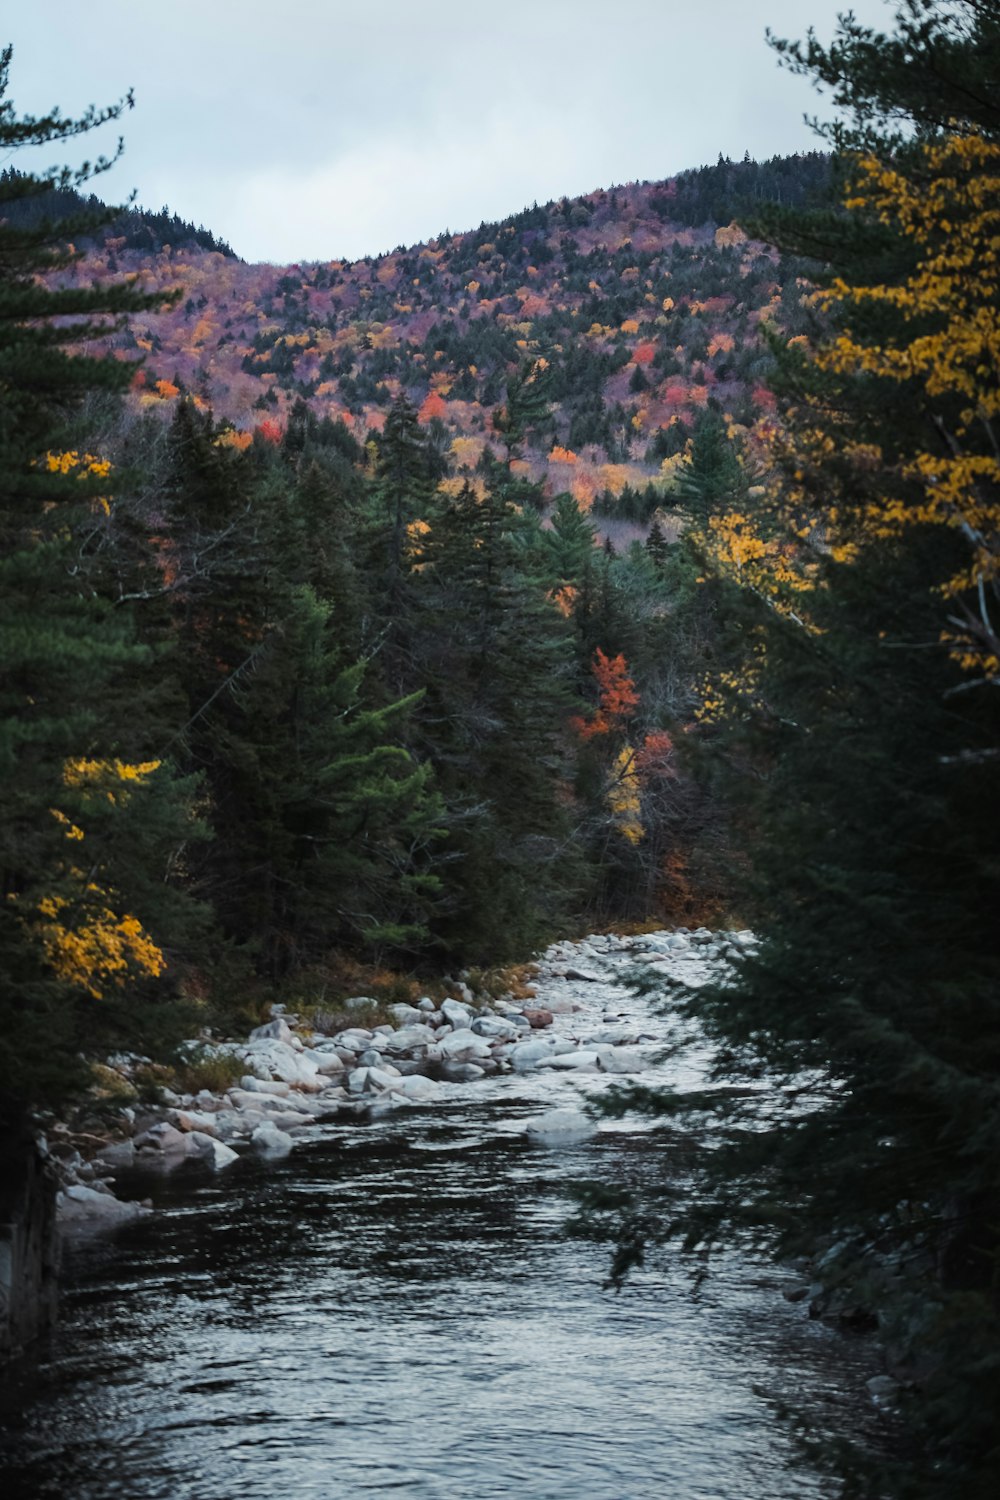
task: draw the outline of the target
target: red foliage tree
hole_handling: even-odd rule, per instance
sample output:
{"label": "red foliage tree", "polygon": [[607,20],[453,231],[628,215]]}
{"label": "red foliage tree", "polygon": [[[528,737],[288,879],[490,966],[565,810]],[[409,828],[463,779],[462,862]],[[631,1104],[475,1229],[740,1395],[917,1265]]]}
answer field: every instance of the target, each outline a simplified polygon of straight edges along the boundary
{"label": "red foliage tree", "polygon": [[639,694],[629,674],[627,663],[622,653],[610,658],[598,647],[591,669],[598,686],[598,707],[590,721],[576,716],[571,722],[574,729],[584,741],[620,730],[634,714],[640,703]]}
{"label": "red foliage tree", "polygon": [[419,411],[418,418],[421,423],[428,423],[435,417],[444,419],[447,412],[447,404],[438,392],[430,391],[421,406]]}

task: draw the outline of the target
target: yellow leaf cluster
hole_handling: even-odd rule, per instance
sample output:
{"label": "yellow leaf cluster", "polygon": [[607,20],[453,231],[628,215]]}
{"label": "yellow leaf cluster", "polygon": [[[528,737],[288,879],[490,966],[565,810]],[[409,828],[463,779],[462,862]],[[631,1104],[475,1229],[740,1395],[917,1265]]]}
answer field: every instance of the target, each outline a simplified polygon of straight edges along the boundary
{"label": "yellow leaf cluster", "polygon": [[640,843],[646,832],[641,820],[640,780],[634,748],[626,744],[619,750],[614,763],[611,781],[606,794],[607,805],[616,828],[628,842],[634,846]]}
{"label": "yellow leaf cluster", "polygon": [[47,962],[59,978],[82,989],[94,999],[100,1000],[109,988],[120,989],[137,976],[159,976],[165,969],[164,954],[132,914],[119,915],[106,903],[110,894],[88,884],[83,912],[74,910],[74,903],[61,896],[44,897],[39,901],[37,930]]}
{"label": "yellow leaf cluster", "polygon": [[96,793],[110,802],[122,805],[127,801],[131,789],[144,783],[162,764],[159,760],[140,763],[127,763],[117,759],[110,760],[88,759],[68,759],[63,766],[63,781],[65,786],[72,789]]}
{"label": "yellow leaf cluster", "polygon": [[[849,519],[866,539],[890,539],[915,526],[941,526],[960,533],[967,545],[970,565],[941,580],[941,591],[962,617],[945,636],[959,664],[990,678],[997,675],[997,641],[985,598],[1000,582],[1000,247],[1000,144],[975,133],[947,137],[904,160],[887,164],[870,155],[860,159],[847,209],[893,230],[914,252],[908,271],[889,283],[856,285],[837,278],[822,296],[821,306],[836,317],[841,332],[813,356],[822,371],[911,387],[929,418],[927,444],[881,471],[881,489],[855,510]],[[895,315],[895,336],[877,343],[862,331],[871,313],[882,308]],[[800,478],[820,456],[816,442],[800,434]],[[858,451],[850,456],[859,473],[871,473],[882,457]],[[851,537],[833,535],[833,545],[850,545]]]}

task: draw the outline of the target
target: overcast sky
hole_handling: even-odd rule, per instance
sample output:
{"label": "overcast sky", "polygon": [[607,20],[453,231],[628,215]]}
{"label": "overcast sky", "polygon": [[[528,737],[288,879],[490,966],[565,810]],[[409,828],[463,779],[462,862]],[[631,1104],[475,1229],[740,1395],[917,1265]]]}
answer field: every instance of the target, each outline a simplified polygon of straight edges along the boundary
{"label": "overcast sky", "polygon": [[[0,41],[15,45],[9,96],[20,111],[74,113],[135,88],[136,108],[124,118],[126,157],[101,186],[102,197],[124,197],[134,187],[145,205],[170,208],[221,235],[247,260],[356,258],[505,216],[531,203],[637,179],[657,179],[724,155],[762,157],[816,146],[802,116],[825,108],[808,84],[779,69],[764,30],[799,38],[811,22],[826,41],[846,0],[503,0],[477,4],[457,0],[192,0],[16,0],[0,18]],[[858,18],[890,26],[891,10],[884,0],[853,0]],[[114,126],[99,144],[114,147]]]}

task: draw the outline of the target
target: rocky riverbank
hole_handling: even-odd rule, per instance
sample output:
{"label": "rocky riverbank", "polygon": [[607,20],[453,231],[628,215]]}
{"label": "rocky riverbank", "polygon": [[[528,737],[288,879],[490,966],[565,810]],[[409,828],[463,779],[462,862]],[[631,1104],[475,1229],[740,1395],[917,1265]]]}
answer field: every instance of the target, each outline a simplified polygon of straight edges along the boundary
{"label": "rocky riverbank", "polygon": [[[184,1093],[161,1088],[157,1102],[122,1103],[113,1135],[80,1134],[61,1124],[50,1130],[44,1147],[61,1182],[56,1209],[63,1232],[114,1227],[151,1211],[148,1203],[124,1200],[115,1194],[115,1174],[136,1167],[170,1172],[192,1161],[219,1172],[234,1165],[243,1153],[284,1154],[322,1122],[436,1104],[483,1080],[506,1074],[549,1074],[580,1079],[599,1073],[627,1077],[643,1072],[660,1037],[638,1029],[607,1005],[607,989],[639,967],[668,981],[699,982],[736,950],[752,941],[751,934],[678,930],[631,937],[603,934],[553,945],[536,960],[532,998],[490,1000],[459,986],[464,998],[388,1006],[386,1021],[369,1026],[347,1023],[330,1035],[275,1007],[272,1019],[241,1040],[196,1039],[190,1043],[191,1052],[229,1067],[235,1079],[227,1088]],[[592,1128],[582,1111],[562,1108],[526,1126],[529,1138],[551,1141],[577,1139]],[[126,1096],[149,1060],[136,1057],[109,1058],[103,1075]],[[371,998],[359,995],[344,1002],[343,1011],[364,1014],[375,1007]]]}

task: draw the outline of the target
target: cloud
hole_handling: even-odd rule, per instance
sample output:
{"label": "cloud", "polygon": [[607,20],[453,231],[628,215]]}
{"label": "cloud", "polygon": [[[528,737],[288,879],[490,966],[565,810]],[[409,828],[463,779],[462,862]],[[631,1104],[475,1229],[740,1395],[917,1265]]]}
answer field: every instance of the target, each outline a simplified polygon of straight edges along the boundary
{"label": "cloud", "polygon": [[[430,237],[439,231],[472,228],[483,219],[501,218],[532,202],[601,186],[600,145],[594,125],[581,118],[535,114],[529,122],[507,111],[492,113],[483,125],[458,135],[442,123],[426,131],[384,133],[354,145],[322,165],[267,167],[233,175],[227,182],[206,181],[196,194],[190,178],[186,183],[187,201],[211,202],[212,224],[246,258],[282,261],[359,257]],[[170,198],[168,182],[160,188]]]}
{"label": "cloud", "polygon": [[[7,18],[15,49],[12,95],[20,109],[47,109],[56,99],[68,113],[136,86],[137,109],[125,117],[126,158],[100,186],[113,199],[136,187],[142,204],[170,207],[223,236],[245,257],[276,260],[358,256],[508,215],[529,203],[635,179],[657,179],[726,154],[763,156],[816,146],[801,120],[805,110],[828,111],[805,82],[780,71],[763,38],[767,23],[780,35],[800,35],[809,19],[826,38],[845,0],[813,0],[804,19],[801,0],[708,0],[699,6],[666,0],[506,0],[502,10],[469,7],[466,0],[384,0],[365,11],[352,0],[221,0],[174,0],[168,10],[116,0],[35,0]],[[884,0],[854,0],[861,20],[889,20]],[[87,148],[113,147],[114,128]]]}

